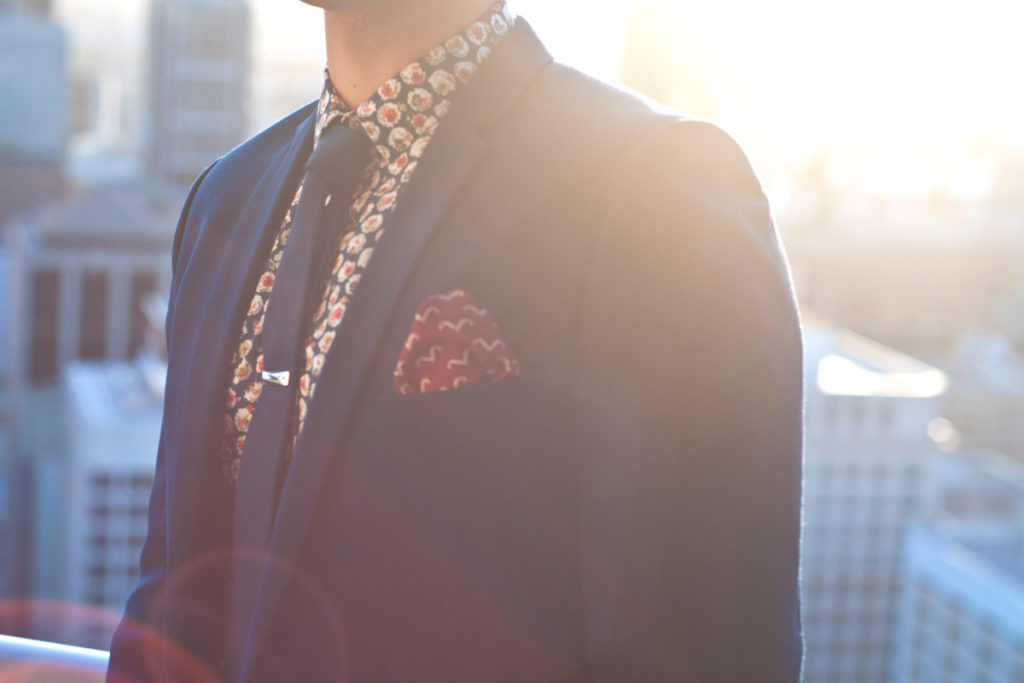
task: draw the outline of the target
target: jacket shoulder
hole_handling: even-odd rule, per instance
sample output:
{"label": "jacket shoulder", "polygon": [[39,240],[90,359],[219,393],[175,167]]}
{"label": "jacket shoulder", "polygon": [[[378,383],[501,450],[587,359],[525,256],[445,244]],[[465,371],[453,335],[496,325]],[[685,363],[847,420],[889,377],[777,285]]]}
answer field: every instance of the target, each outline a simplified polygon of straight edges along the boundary
{"label": "jacket shoulder", "polygon": [[278,156],[286,153],[301,128],[314,113],[316,102],[297,110],[241,144],[217,160],[201,174],[194,183],[183,208],[175,234],[172,255],[172,270],[177,274],[182,256],[193,253],[202,237],[210,232],[204,226],[223,224],[231,224],[268,168]]}
{"label": "jacket shoulder", "polygon": [[662,129],[676,122],[693,118],[687,113],[671,109],[637,91],[624,86],[601,81],[564,64],[553,62],[538,78],[531,89],[524,105],[530,111],[528,117],[542,121],[546,120],[572,131],[571,136],[597,145],[634,146],[641,144]]}
{"label": "jacket shoulder", "polygon": [[760,184],[739,144],[718,125],[688,113],[670,108],[628,88],[601,81],[555,61],[542,71],[525,94],[508,127],[508,139],[511,144],[536,151],[544,160],[543,165],[553,176],[593,188],[597,197],[603,192],[616,193],[626,179],[637,173],[650,173],[681,184],[699,179],[708,184],[737,189],[749,195],[761,196]]}

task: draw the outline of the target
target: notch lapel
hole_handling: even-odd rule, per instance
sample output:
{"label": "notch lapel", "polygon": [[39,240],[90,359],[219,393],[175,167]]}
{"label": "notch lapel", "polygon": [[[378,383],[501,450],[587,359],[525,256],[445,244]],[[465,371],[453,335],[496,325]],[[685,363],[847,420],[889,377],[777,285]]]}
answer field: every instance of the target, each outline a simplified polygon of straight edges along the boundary
{"label": "notch lapel", "polygon": [[[169,482],[171,492],[169,561],[173,568],[192,555],[194,538],[187,536],[191,532],[199,533],[207,525],[195,518],[197,494],[211,476],[219,477],[221,468],[219,454],[227,374],[234,346],[237,342],[244,314],[267,255],[291,196],[288,191],[311,148],[316,109],[314,102],[309,114],[298,126],[291,142],[275,154],[252,191],[233,226],[208,225],[205,230],[231,230],[222,248],[197,251],[185,266],[194,276],[184,282],[177,296],[184,306],[186,301],[199,320],[175,344],[175,367],[188,368],[183,390],[177,398],[182,405],[178,427],[179,457]],[[216,270],[211,287],[209,277],[204,277],[204,270]]]}
{"label": "notch lapel", "polygon": [[327,471],[343,439],[354,404],[360,392],[374,352],[379,348],[390,317],[407,279],[447,209],[488,150],[478,131],[502,119],[551,58],[525,21],[520,18],[454,102],[434,137],[389,222],[348,310],[328,357],[284,484],[270,543],[271,558],[264,571],[257,611],[248,642],[249,652],[258,653],[288,582],[287,575],[279,569],[298,553],[320,498]]}

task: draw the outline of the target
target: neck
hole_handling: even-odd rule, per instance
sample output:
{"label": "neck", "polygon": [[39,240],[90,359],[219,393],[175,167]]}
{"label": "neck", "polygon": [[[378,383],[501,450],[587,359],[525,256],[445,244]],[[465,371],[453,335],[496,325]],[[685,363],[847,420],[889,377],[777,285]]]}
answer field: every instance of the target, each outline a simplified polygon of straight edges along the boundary
{"label": "neck", "polygon": [[325,24],[327,64],[331,80],[343,100],[351,107],[366,101],[381,84],[436,45],[458,32],[486,9],[494,0],[377,0],[377,2],[356,3],[359,7],[325,10]]}

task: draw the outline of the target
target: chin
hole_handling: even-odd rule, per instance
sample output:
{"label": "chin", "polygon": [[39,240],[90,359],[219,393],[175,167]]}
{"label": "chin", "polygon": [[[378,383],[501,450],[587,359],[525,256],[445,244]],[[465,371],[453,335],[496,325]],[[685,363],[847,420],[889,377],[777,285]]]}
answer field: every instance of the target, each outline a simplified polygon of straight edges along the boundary
{"label": "chin", "polygon": [[320,8],[329,11],[339,11],[369,8],[375,5],[384,4],[378,0],[300,0],[305,4]]}
{"label": "chin", "polygon": [[389,12],[394,11],[409,3],[409,0],[300,0],[305,4],[320,8],[327,11],[340,12],[364,11],[371,10],[378,12],[384,11]]}

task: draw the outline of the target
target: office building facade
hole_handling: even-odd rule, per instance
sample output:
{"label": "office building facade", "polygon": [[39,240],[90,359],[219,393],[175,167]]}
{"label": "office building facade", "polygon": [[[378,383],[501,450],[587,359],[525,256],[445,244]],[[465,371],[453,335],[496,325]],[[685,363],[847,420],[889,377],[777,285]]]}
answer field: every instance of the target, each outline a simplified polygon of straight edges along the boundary
{"label": "office building facade", "polygon": [[148,84],[149,123],[147,165],[153,179],[186,186],[218,156],[228,151],[246,137],[246,99],[249,68],[249,8],[245,0],[153,0],[150,7],[150,46]]}
{"label": "office building facade", "polygon": [[935,492],[932,465],[940,453],[928,434],[929,423],[939,415],[938,401],[947,381],[942,372],[850,332],[812,323],[805,330],[806,430],[803,538],[801,564],[802,613],[806,651],[804,678],[806,683],[883,683],[889,679],[892,634],[896,623],[903,538],[909,524],[925,516]]}
{"label": "office building facade", "polygon": [[932,518],[910,534],[903,560],[903,587],[900,612],[903,617],[896,633],[892,683],[938,683],[964,681],[994,683],[1016,683],[1024,680],[1024,467],[1007,456],[991,452],[977,452],[946,458],[938,471],[940,495]]}
{"label": "office building facade", "polygon": [[66,150],[68,103],[67,39],[61,27],[46,16],[48,8],[40,3],[0,3],[0,224],[18,212],[30,209],[61,194],[64,187],[62,167]]}
{"label": "office building facade", "polygon": [[139,576],[139,557],[146,534],[148,507],[160,430],[165,362],[157,355],[147,353],[132,361],[73,361],[65,368],[57,409],[61,414],[59,431],[65,446],[60,452],[41,454],[31,463],[34,471],[32,566],[33,620],[29,627],[31,637],[102,649],[107,648],[126,601]]}
{"label": "office building facade", "polygon": [[129,359],[144,345],[147,326],[143,306],[150,293],[168,291],[170,249],[181,199],[178,192],[167,193],[143,186],[93,188],[16,219],[4,227],[2,248],[6,265],[3,310],[5,366],[4,394],[11,422],[15,425],[31,390],[56,386],[67,363],[80,359]]}

